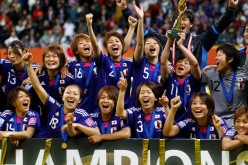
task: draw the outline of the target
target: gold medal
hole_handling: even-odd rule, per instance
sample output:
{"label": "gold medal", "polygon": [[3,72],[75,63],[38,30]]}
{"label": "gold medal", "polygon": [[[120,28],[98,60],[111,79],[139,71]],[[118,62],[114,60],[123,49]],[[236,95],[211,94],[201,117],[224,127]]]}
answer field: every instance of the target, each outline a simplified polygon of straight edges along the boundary
{"label": "gold medal", "polygon": [[84,89],[84,94],[88,93],[87,92],[87,88]]}
{"label": "gold medal", "polygon": [[67,147],[67,143],[63,142],[61,145],[62,149],[66,149]]}
{"label": "gold medal", "polygon": [[227,105],[228,109],[232,109],[232,103],[228,103]]}

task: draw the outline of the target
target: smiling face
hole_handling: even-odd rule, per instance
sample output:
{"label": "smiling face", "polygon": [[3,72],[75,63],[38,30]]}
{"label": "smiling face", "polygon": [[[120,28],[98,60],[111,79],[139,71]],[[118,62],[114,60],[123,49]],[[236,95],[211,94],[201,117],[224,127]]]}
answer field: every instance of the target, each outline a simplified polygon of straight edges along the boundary
{"label": "smiling face", "polygon": [[60,60],[57,54],[53,53],[55,52],[48,51],[45,56],[44,58],[44,62],[46,69],[51,70],[58,70],[60,65]]}
{"label": "smiling face", "polygon": [[79,87],[75,85],[71,85],[67,86],[62,97],[62,99],[64,104],[64,108],[66,111],[66,109],[70,111],[70,112],[74,110],[78,105],[81,101],[81,92]]}
{"label": "smiling face", "polygon": [[153,38],[148,38],[145,42],[144,52],[146,57],[149,59],[150,58],[158,58],[158,56],[160,52],[160,46],[158,42],[159,41],[157,41]]}
{"label": "smiling face", "polygon": [[28,110],[29,112],[30,102],[30,98],[28,94],[22,91],[19,91],[17,95],[17,97],[13,103],[12,104],[15,109],[17,114],[26,114],[27,112]]}
{"label": "smiling face", "polygon": [[79,54],[80,59],[83,60],[81,59],[88,61],[88,59],[90,59],[93,53],[93,50],[92,45],[89,39],[83,38],[82,39],[81,38],[77,44],[77,49],[76,54]]}
{"label": "smiling face", "polygon": [[177,76],[177,77],[182,78],[183,78],[190,74],[190,69],[191,71],[190,67],[191,67],[189,62],[187,58],[183,58],[185,59],[181,59],[176,62],[175,67],[175,72]]}
{"label": "smiling face", "polygon": [[248,135],[248,119],[246,114],[243,114],[243,115],[237,118],[234,124],[235,124],[236,132],[237,130],[238,134],[244,135]]}
{"label": "smiling face", "polygon": [[148,86],[144,85],[143,85],[140,90],[139,97],[139,101],[141,105],[143,111],[146,113],[152,112],[155,106],[155,102],[157,101],[157,97],[156,99],[155,95],[152,90]]}
{"label": "smiling face", "polygon": [[98,104],[101,111],[102,116],[103,115],[112,116],[112,114],[114,110],[115,104],[113,99],[108,95],[106,91],[103,91],[99,99],[99,103]]}
{"label": "smiling face", "polygon": [[193,116],[197,119],[195,120],[202,119],[206,120],[208,117],[208,113],[209,111],[207,106],[203,100],[198,96],[196,96],[193,100],[191,104],[191,109]]}
{"label": "smiling face", "polygon": [[109,54],[112,58],[117,60],[120,59],[123,51],[123,47],[122,43],[119,38],[115,36],[112,36],[108,39],[107,44],[107,50]]}

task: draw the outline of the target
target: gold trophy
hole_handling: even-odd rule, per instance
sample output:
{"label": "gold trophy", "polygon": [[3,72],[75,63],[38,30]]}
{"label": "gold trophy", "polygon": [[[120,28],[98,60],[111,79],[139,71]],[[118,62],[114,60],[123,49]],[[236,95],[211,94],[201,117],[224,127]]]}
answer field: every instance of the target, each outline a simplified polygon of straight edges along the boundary
{"label": "gold trophy", "polygon": [[179,39],[178,32],[181,32],[181,18],[183,13],[187,8],[186,2],[189,0],[180,0],[178,6],[178,16],[176,20],[175,21],[170,33],[168,33],[169,36],[175,39]]}

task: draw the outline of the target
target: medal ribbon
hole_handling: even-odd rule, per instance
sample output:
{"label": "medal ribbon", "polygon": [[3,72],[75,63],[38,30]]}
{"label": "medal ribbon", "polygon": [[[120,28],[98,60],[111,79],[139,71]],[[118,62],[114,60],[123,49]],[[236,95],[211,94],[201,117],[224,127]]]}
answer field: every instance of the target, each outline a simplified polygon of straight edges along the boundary
{"label": "medal ribbon", "polygon": [[[87,77],[85,83],[85,89],[87,89],[92,75],[94,67],[94,63],[95,63],[93,59],[91,62],[91,63]],[[80,64],[82,69],[82,73],[84,76],[83,68],[84,66],[82,61],[80,61]]]}
{"label": "medal ribbon", "polygon": [[183,103],[184,107],[186,107],[187,101],[187,88],[188,80],[186,77],[184,81],[184,86],[183,99]]}
{"label": "medal ribbon", "polygon": [[107,129],[105,129],[104,125],[104,121],[102,121],[100,122],[101,130],[101,134],[110,134],[111,132],[110,131],[111,123],[109,120]]}
{"label": "medal ribbon", "polygon": [[219,77],[222,89],[227,102],[230,103],[231,103],[233,95],[235,83],[236,79],[237,71],[234,71],[233,74],[231,86],[230,90],[229,95],[228,95],[225,85],[223,81],[222,75],[219,73]]}
{"label": "medal ribbon", "polygon": [[17,118],[16,113],[14,116],[14,128],[15,132],[21,132],[23,128],[23,119],[24,119],[23,117],[20,125],[18,129]]}
{"label": "medal ribbon", "polygon": [[[152,138],[154,129],[154,124],[156,111],[154,107],[154,109],[152,114],[152,118],[149,124],[149,127],[147,123],[146,125],[144,124],[143,127],[145,132],[144,132],[146,136],[146,138]],[[144,122],[143,123],[146,123],[146,120],[143,119]]]}
{"label": "medal ribbon", "polygon": [[209,139],[210,131],[210,125],[207,125],[206,130],[206,135],[204,138],[201,132],[200,133],[200,129],[198,125],[196,125],[196,133],[197,137],[196,138],[198,137],[198,139]]}
{"label": "medal ribbon", "polygon": [[57,91],[59,85],[60,75],[61,74],[58,74],[56,75],[55,84],[53,88],[53,92],[54,96],[56,95],[55,91]]}
{"label": "medal ribbon", "polygon": [[159,69],[160,67],[159,62],[157,62],[155,68],[154,73],[153,71],[153,76],[151,76],[150,75],[152,75],[152,71],[150,70],[150,66],[149,65],[151,64],[146,64],[146,66],[148,69],[149,74],[149,78],[148,79],[149,81],[157,83],[155,82],[157,82],[157,78],[159,73]]}
{"label": "medal ribbon", "polygon": [[[60,127],[61,129],[64,124],[64,109],[62,106],[60,114],[61,115],[60,118]],[[64,132],[61,131],[61,135],[63,143],[64,142],[66,142],[68,137],[68,133],[66,131]]]}

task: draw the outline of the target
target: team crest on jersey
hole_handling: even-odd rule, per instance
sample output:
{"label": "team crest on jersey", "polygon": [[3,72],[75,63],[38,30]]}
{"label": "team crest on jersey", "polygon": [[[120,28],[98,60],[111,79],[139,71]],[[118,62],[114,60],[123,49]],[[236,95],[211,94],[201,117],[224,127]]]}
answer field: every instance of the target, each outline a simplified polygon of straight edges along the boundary
{"label": "team crest on jersey", "polygon": [[160,120],[156,120],[154,123],[156,129],[161,129],[162,127],[162,121]]}
{"label": "team crest on jersey", "polygon": [[122,71],[125,77],[126,76],[128,75],[128,69],[125,69]]}
{"label": "team crest on jersey", "polygon": [[214,134],[210,134],[209,139],[216,139],[216,135]]}
{"label": "team crest on jersey", "polygon": [[245,89],[245,85],[243,79],[244,78],[239,78],[237,79],[238,83],[238,89],[241,90]]}
{"label": "team crest on jersey", "polygon": [[191,93],[191,85],[189,84],[187,84],[187,89],[186,87],[187,94]]}
{"label": "team crest on jersey", "polygon": [[93,70],[94,74],[97,75],[97,69],[96,66]]}
{"label": "team crest on jersey", "polygon": [[192,127],[192,131],[195,131],[196,130],[195,127]]}
{"label": "team crest on jersey", "polygon": [[115,133],[117,130],[117,128],[116,127],[112,127],[111,129],[111,133]]}
{"label": "team crest on jersey", "polygon": [[158,79],[158,83],[161,84],[162,84],[161,74],[160,76],[159,74]]}
{"label": "team crest on jersey", "polygon": [[161,118],[160,117],[160,115],[158,113],[156,116],[155,114],[155,119]]}
{"label": "team crest on jersey", "polygon": [[65,89],[65,87],[59,87],[58,90],[60,95],[62,95]]}
{"label": "team crest on jersey", "polygon": [[127,67],[127,63],[124,62],[123,65],[123,67]]}

